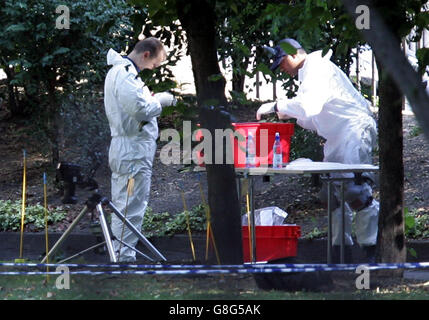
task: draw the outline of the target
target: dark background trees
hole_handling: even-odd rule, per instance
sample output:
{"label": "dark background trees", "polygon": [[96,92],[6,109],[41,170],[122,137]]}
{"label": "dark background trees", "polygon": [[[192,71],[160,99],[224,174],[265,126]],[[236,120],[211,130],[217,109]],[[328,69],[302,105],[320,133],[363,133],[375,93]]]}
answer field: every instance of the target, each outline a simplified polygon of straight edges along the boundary
{"label": "dark background trees", "polygon": [[[110,47],[121,48],[132,36],[130,19],[135,11],[121,1],[55,1],[23,0],[21,1],[5,1],[0,10],[0,17],[2,24],[0,31],[0,67],[4,69],[8,76],[6,82],[9,89],[7,99],[10,115],[38,119],[38,125],[47,138],[51,160],[54,165],[60,160],[61,138],[60,130],[64,119],[63,115],[69,111],[62,108],[69,94],[74,93],[85,87],[94,88],[103,83],[106,66],[105,54]],[[55,26],[60,14],[56,13],[56,8],[61,5],[66,5],[70,10],[70,29],[60,29]]]}

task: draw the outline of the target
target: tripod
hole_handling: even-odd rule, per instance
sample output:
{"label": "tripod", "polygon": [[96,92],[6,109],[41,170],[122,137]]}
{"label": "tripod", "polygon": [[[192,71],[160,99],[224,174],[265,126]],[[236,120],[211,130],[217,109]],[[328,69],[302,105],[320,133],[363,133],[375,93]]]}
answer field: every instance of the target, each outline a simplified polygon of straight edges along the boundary
{"label": "tripod", "polygon": [[[123,245],[143,256],[150,261],[166,261],[166,259],[147,239],[142,233],[133,226],[130,222],[114,205],[110,200],[105,197],[103,197],[97,193],[95,193],[87,199],[86,205],[68,228],[43,259],[40,263],[45,263],[48,257],[54,256],[53,255],[63,243],[82,218],[84,217],[87,212],[91,212],[95,209],[97,210],[99,221],[101,226],[105,241],[98,244],[60,262],[61,263],[102,245],[106,245],[111,262],[116,263],[117,259],[113,246],[112,240],[119,241]],[[104,214],[102,205],[106,205],[113,210],[113,212],[138,238],[156,257],[157,260],[153,259],[114,236]]]}

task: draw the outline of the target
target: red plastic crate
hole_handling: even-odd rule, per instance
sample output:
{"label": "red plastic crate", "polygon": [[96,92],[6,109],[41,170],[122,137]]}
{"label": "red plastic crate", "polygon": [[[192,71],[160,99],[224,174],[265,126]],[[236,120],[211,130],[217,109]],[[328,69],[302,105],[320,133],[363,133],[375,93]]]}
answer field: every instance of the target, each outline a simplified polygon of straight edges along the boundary
{"label": "red plastic crate", "polygon": [[[283,225],[279,226],[255,226],[256,246],[256,261],[267,261],[279,259],[287,257],[293,257],[297,255],[297,251],[298,239],[301,234],[301,230],[300,226],[294,225]],[[243,254],[244,262],[251,262],[249,247],[249,231],[248,226],[242,226]]]}
{"label": "red plastic crate", "polygon": [[[289,162],[290,146],[291,138],[294,133],[294,123],[254,123],[233,123],[234,129],[247,138],[249,132],[252,132],[256,142],[256,167],[272,165],[273,157],[273,145],[275,141],[275,135],[277,131],[280,136],[280,140],[282,147],[283,159],[283,163]],[[246,139],[239,141],[238,139],[234,139],[234,161],[235,167],[246,167]],[[261,135],[265,132],[262,130],[267,130],[266,132],[267,136],[261,139]],[[260,145],[263,141],[267,141],[267,145]]]}
{"label": "red plastic crate", "polygon": [[[283,163],[289,162],[290,147],[291,139],[294,133],[294,123],[264,123],[251,122],[247,123],[233,123],[234,130],[244,137],[245,139],[240,140],[236,137],[230,136],[233,140],[232,144],[234,149],[234,167],[246,167],[246,144],[248,133],[252,131],[256,144],[256,160],[255,166],[258,167],[262,165],[267,166],[272,165],[273,153],[273,147],[276,132],[279,133],[282,147],[283,159]],[[202,152],[197,152],[197,159],[201,166],[204,166],[203,160],[204,156]],[[203,138],[203,133],[199,130],[196,134],[196,140],[200,142]],[[261,142],[267,144],[261,146]],[[262,135],[266,133],[266,137]]]}

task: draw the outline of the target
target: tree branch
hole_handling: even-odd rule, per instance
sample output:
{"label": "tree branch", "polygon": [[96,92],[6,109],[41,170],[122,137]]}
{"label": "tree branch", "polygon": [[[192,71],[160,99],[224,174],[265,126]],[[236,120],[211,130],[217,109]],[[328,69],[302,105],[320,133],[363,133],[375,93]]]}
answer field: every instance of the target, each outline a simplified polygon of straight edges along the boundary
{"label": "tree branch", "polygon": [[395,36],[387,26],[380,15],[369,0],[343,0],[343,4],[351,15],[355,18],[359,17],[361,13],[356,13],[357,6],[362,5],[366,5],[370,10],[370,28],[360,30],[364,38],[368,42],[378,58],[378,61],[382,64],[393,79],[397,86],[408,99],[411,105],[417,120],[425,133],[429,140],[429,97],[425,90],[421,77],[414,70],[400,48],[400,44]]}

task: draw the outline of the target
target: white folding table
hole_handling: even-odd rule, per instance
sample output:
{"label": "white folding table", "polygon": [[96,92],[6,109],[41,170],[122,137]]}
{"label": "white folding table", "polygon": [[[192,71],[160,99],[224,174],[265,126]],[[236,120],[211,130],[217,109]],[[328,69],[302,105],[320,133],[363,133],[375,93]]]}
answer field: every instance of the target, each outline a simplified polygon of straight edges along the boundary
{"label": "white folding table", "polygon": [[[340,262],[344,263],[345,230],[344,203],[344,181],[349,180],[358,180],[362,178],[362,173],[367,172],[377,172],[380,167],[367,164],[346,164],[330,162],[296,161],[288,164],[282,168],[257,167],[255,168],[236,168],[235,170],[238,178],[243,177],[249,178],[250,200],[251,198],[250,222],[252,245],[252,262],[256,263],[255,219],[254,214],[255,210],[254,205],[253,177],[281,174],[317,174],[321,175],[321,179],[328,184],[328,223],[327,256],[327,263],[332,263],[332,205],[331,201],[332,187],[332,182],[339,181],[341,186],[340,191],[340,203],[342,211],[342,229]],[[239,196],[241,192],[239,189]]]}

